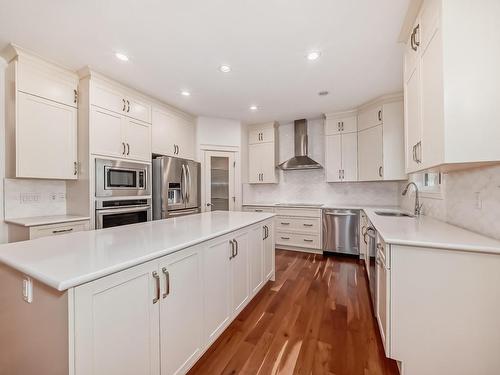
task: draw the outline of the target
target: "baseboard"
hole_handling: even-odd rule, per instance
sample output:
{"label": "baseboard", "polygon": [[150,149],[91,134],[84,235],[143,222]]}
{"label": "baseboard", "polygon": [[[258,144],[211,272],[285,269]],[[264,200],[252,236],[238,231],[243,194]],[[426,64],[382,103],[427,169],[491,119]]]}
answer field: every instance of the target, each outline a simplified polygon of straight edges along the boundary
{"label": "baseboard", "polygon": [[281,245],[276,245],[275,248],[277,250],[283,250],[292,251],[309,253],[316,254],[323,254],[323,252],[321,249],[317,249],[305,248],[291,246]]}

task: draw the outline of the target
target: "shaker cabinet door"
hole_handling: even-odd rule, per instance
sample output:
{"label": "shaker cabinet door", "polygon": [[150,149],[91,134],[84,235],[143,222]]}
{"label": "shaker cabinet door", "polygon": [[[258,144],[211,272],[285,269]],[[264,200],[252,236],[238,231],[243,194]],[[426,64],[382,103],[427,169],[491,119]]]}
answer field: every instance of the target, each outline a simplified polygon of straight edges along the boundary
{"label": "shaker cabinet door", "polygon": [[125,121],[122,116],[113,112],[93,106],[92,105],[91,114],[90,145],[92,154],[97,154],[105,156],[119,157],[123,158],[126,154],[126,145],[122,135],[122,122]]}
{"label": "shaker cabinet door", "polygon": [[359,132],[358,135],[358,142],[359,176],[359,181],[375,181],[383,179],[383,143],[382,124]]}
{"label": "shaker cabinet door", "polygon": [[342,137],[339,133],[338,135],[334,135],[326,136],[325,146],[326,148],[325,152],[326,174],[326,182],[341,182],[342,158]]}
{"label": "shaker cabinet door", "polygon": [[127,146],[126,157],[130,159],[145,161],[151,161],[151,125],[142,122],[127,118],[124,122],[125,126],[123,139]]}

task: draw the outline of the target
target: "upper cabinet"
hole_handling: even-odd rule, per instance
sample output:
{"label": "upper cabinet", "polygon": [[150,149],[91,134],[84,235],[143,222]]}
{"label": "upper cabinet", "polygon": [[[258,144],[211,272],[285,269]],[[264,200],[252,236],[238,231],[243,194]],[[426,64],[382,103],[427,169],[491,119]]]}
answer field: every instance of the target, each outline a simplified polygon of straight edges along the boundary
{"label": "upper cabinet", "polygon": [[163,107],[154,106],[152,113],[152,153],[169,156],[173,156],[188,159],[195,159],[195,119]]}
{"label": "upper cabinet", "polygon": [[6,72],[6,134],[5,138],[6,156],[6,177],[57,179],[65,179],[72,180],[78,178],[77,133],[78,75],[27,53],[17,47],[10,45],[3,52],[3,57],[9,62]]}
{"label": "upper cabinet", "polygon": [[268,124],[252,125],[248,126],[248,156],[249,160],[248,175],[248,182],[253,184],[264,183],[277,183],[278,179],[276,171],[278,152],[278,144],[277,123],[273,122]]}
{"label": "upper cabinet", "polygon": [[326,114],[325,127],[325,135],[332,135],[344,133],[352,133],[358,130],[357,118],[355,112],[346,112],[344,113],[338,113]]}
{"label": "upper cabinet", "polygon": [[472,0],[459,1],[447,0],[424,0],[412,25],[405,25],[406,35],[406,44],[404,60],[405,122],[406,134],[405,141],[407,173],[436,167],[444,171],[480,164],[500,162],[500,149],[497,141],[500,137],[500,123],[498,79],[493,79],[500,65],[500,49],[491,47],[500,45],[500,34],[490,32],[497,27],[500,10],[496,2],[482,2],[480,7]]}

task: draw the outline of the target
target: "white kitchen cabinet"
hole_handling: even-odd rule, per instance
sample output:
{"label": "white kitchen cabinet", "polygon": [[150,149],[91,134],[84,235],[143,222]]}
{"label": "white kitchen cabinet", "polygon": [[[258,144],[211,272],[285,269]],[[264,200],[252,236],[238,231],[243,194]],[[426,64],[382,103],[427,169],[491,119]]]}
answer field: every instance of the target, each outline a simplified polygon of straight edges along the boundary
{"label": "white kitchen cabinet", "polygon": [[350,112],[334,113],[330,114],[326,114],[325,125],[325,135],[335,135],[345,133],[354,133],[358,131],[356,111],[352,111]]}
{"label": "white kitchen cabinet", "polygon": [[327,182],[358,181],[358,154],[357,150],[358,144],[358,132],[326,136],[325,155],[326,178]]}
{"label": "white kitchen cabinet", "polygon": [[275,210],[276,215],[274,223],[276,227],[275,240],[280,247],[285,249],[302,251],[317,252],[321,250],[321,231],[322,229],[319,223],[321,219],[322,209],[297,208],[283,207],[277,207]]}
{"label": "white kitchen cabinet", "polygon": [[210,344],[220,335],[229,323],[231,318],[231,272],[230,263],[232,255],[232,248],[230,243],[231,237],[225,236],[210,243],[204,250],[204,262],[203,267],[204,279],[204,315],[205,341]]}
{"label": "white kitchen cabinet", "polygon": [[379,125],[383,123],[383,107],[380,105],[376,105],[360,112],[358,116],[358,130],[360,131]]}
{"label": "white kitchen cabinet", "polygon": [[479,7],[471,0],[460,1],[444,0],[424,0],[417,16],[411,15],[415,20],[412,27],[405,25],[403,34],[407,36],[407,51],[405,55],[405,92],[411,96],[405,100],[406,158],[406,170],[410,172],[435,168],[445,171],[500,162],[500,151],[496,141],[500,136],[498,103],[500,99],[497,80],[492,79],[492,72],[496,72],[500,63],[500,50],[486,47],[500,44],[500,37],[490,31],[497,26],[500,10],[495,2],[488,2]]}
{"label": "white kitchen cabinet", "polygon": [[250,291],[252,296],[255,295],[262,286],[264,281],[264,243],[266,235],[266,229],[260,225],[251,228],[248,234],[248,262],[250,270]]}
{"label": "white kitchen cabinet", "polygon": [[152,261],[91,282],[75,288],[74,295],[75,311],[74,315],[75,343],[76,348],[74,361],[75,375],[105,375],[110,374],[133,375],[141,374],[150,375],[160,375],[160,340],[158,299],[154,276],[158,277],[158,261]]}
{"label": "white kitchen cabinet", "polygon": [[169,156],[173,156],[188,159],[194,159],[195,153],[195,131],[194,120],[175,113],[165,108],[155,107],[153,109],[152,132],[152,153]]}
{"label": "white kitchen cabinet", "polygon": [[382,125],[378,125],[361,131],[358,133],[359,161],[359,181],[374,181],[383,179],[383,133]]}
{"label": "white kitchen cabinet", "polygon": [[91,127],[90,131],[91,139],[91,153],[96,155],[107,156],[143,161],[150,161],[151,155],[151,125],[92,105],[91,112]]}
{"label": "white kitchen cabinet", "polygon": [[390,334],[389,330],[390,324],[390,279],[389,275],[390,269],[390,249],[378,235],[376,249],[376,264],[375,273],[377,290],[376,288],[376,301],[375,312],[380,334],[387,358],[391,356],[390,349]]}
{"label": "white kitchen cabinet", "polygon": [[278,149],[277,123],[267,123],[269,124],[250,125],[248,128],[248,138],[249,136],[248,147],[249,162],[248,171],[248,182],[253,184],[264,183],[278,183],[276,170]]}
{"label": "white kitchen cabinet", "polygon": [[202,255],[199,247],[195,247],[168,256],[160,261],[160,268],[163,286],[160,303],[160,320],[161,374],[165,375],[182,374],[186,373],[203,350],[203,312],[202,289]]}
{"label": "white kitchen cabinet", "polygon": [[231,260],[231,275],[232,305],[232,313],[237,314],[243,309],[249,300],[250,296],[249,273],[249,262],[248,251],[249,253],[248,242],[249,238],[248,231],[244,231],[237,234],[233,239],[235,250],[235,252]]}
{"label": "white kitchen cabinet", "polygon": [[85,231],[89,230],[89,220],[80,220],[78,221],[65,222],[59,223],[38,225],[28,226],[10,222],[9,224],[8,233],[9,242],[15,242],[35,239],[45,237],[61,235],[76,232]]}
{"label": "white kitchen cabinet", "polygon": [[249,152],[249,175],[248,177],[249,183],[277,183],[276,168],[276,155],[275,144],[271,142],[266,143],[252,144],[248,146]]}
{"label": "white kitchen cabinet", "polygon": [[2,52],[9,64],[5,71],[5,86],[12,89],[6,90],[6,113],[5,151],[6,177],[61,179],[74,180],[78,178],[77,129],[77,100],[78,78],[74,73],[53,65],[26,53],[16,47],[9,46]]}
{"label": "white kitchen cabinet", "polygon": [[268,280],[274,280],[275,276],[275,265],[274,226],[272,220],[270,220],[263,225],[264,235],[263,242],[263,253],[264,283]]}
{"label": "white kitchen cabinet", "polygon": [[101,82],[92,84],[91,104],[120,114],[129,117],[148,123],[151,123],[151,105],[136,97],[131,93],[117,85],[112,85]]}

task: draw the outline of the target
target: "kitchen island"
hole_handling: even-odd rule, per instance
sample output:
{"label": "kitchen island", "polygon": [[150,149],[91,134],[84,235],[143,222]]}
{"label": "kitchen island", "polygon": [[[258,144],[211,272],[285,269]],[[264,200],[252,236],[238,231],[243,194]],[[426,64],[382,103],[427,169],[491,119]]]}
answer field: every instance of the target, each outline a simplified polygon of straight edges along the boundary
{"label": "kitchen island", "polygon": [[21,242],[0,246],[0,299],[2,303],[0,310],[0,370],[10,374],[160,374],[164,374],[185,373],[224,330],[258,292],[268,280],[274,279],[274,254],[273,213],[213,212],[171,219]]}

